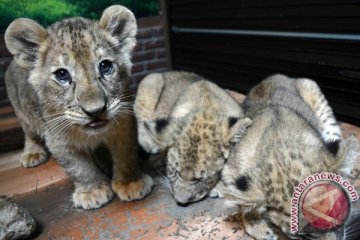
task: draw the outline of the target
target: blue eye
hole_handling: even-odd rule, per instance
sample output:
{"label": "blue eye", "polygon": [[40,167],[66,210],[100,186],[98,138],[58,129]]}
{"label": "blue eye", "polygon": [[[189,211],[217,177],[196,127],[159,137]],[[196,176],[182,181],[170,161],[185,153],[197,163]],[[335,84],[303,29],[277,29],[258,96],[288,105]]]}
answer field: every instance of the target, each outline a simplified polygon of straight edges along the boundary
{"label": "blue eye", "polygon": [[54,74],[56,79],[59,83],[63,85],[70,84],[72,81],[71,77],[69,73],[66,69],[59,69],[54,72]]}
{"label": "blue eye", "polygon": [[113,65],[111,61],[107,60],[103,60],[99,65],[99,70],[101,74],[102,75],[106,75],[111,74],[113,69]]}

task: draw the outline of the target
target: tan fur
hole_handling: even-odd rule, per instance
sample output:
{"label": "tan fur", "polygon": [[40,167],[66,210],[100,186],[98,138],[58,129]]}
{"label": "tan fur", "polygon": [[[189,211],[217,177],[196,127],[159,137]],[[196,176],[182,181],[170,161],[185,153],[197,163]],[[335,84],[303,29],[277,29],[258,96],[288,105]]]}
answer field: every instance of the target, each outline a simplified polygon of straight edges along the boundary
{"label": "tan fur", "polygon": [[[31,19],[17,19],[9,25],[5,35],[6,44],[9,50],[14,56],[14,60],[10,65],[6,73],[6,84],[8,95],[25,134],[25,147],[21,162],[24,167],[33,167],[46,161],[48,157],[45,146],[75,182],[76,189],[73,198],[75,205],[87,209],[97,208],[111,200],[114,191],[124,201],[140,199],[150,192],[153,183],[150,177],[140,172],[137,161],[136,121],[130,114],[132,104],[128,93],[129,77],[131,66],[131,53],[136,43],[135,37],[137,29],[135,17],[127,8],[117,5],[105,9],[99,22],[78,17],[67,19],[57,22],[45,29]],[[103,142],[109,150],[113,160],[112,184],[118,187],[111,189],[109,180],[96,165],[93,158],[94,150]],[[62,79],[58,72],[67,72],[70,78]],[[123,191],[129,191],[129,185],[134,194],[133,196],[123,195]],[[111,66],[105,70],[106,63]],[[141,183],[133,186],[132,182]]]}
{"label": "tan fur", "polygon": [[[245,130],[252,122],[244,116],[242,109],[227,93],[216,85],[192,73],[180,72],[175,71],[161,74],[151,74],[141,82],[135,105],[135,113],[137,117],[139,131],[138,138],[140,143],[148,152],[155,153],[162,150],[167,149],[167,178],[169,179],[172,193],[176,201],[184,203],[200,200],[209,193],[218,181],[220,172],[228,155],[230,143],[235,134]],[[160,120],[165,121],[162,129],[157,129]],[[229,125],[232,118],[234,125]]]}
{"label": "tan fur", "polygon": [[[303,79],[295,80],[282,75],[275,75],[265,80],[251,90],[244,103],[246,114],[253,120],[253,124],[246,132],[233,149],[222,173],[222,181],[225,186],[224,195],[230,200],[239,205],[239,210],[243,215],[246,232],[257,239],[277,239],[281,238],[274,229],[280,230],[289,237],[295,237],[290,232],[290,221],[291,199],[294,189],[301,181],[315,173],[324,172],[332,172],[344,175],[352,168],[351,163],[356,159],[358,143],[357,139],[353,136],[343,140],[336,134],[338,126],[327,103],[323,102],[327,107],[321,108],[314,108],[319,100],[319,96],[323,96],[315,82],[311,81],[303,85]],[[322,131],[331,131],[333,128],[327,129],[325,123],[332,121],[335,132],[329,136],[336,136],[337,142],[323,137]],[[319,235],[306,232],[302,232],[318,239],[330,239],[334,237],[332,233]],[[326,109],[327,119],[323,120],[318,116],[323,116],[322,109]],[[338,145],[338,150],[331,149],[333,145]],[[301,233],[297,237],[302,237]]]}
{"label": "tan fur", "polygon": [[141,146],[149,153],[157,153],[165,148],[165,146],[160,145],[161,139],[154,139],[154,137],[161,137],[162,135],[158,135],[153,136],[147,127],[146,124],[150,125],[155,124],[155,121],[161,119],[168,120],[171,112],[181,94],[183,94],[192,83],[201,79],[200,76],[190,73],[172,71],[174,72],[162,73],[154,73],[150,74],[143,79],[139,85],[137,95],[134,106],[134,111],[136,116],[138,129],[138,140]]}

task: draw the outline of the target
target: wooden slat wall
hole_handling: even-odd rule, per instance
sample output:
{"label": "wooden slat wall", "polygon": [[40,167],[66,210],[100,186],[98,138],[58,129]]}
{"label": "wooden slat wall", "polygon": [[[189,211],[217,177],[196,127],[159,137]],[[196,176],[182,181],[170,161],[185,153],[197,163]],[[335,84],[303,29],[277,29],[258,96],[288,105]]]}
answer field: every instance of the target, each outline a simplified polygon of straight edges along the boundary
{"label": "wooden slat wall", "polygon": [[170,0],[165,3],[167,12],[171,55],[171,61],[173,69],[189,70],[200,74],[222,86],[245,93],[265,77],[275,73],[283,73],[293,77],[308,77],[317,81],[340,120],[346,121],[360,125],[360,40],[343,40],[306,38],[251,36],[228,34],[217,34],[190,32],[180,32],[175,29],[251,30],[316,33],[345,34],[360,35],[360,1],[340,0],[246,0]]}

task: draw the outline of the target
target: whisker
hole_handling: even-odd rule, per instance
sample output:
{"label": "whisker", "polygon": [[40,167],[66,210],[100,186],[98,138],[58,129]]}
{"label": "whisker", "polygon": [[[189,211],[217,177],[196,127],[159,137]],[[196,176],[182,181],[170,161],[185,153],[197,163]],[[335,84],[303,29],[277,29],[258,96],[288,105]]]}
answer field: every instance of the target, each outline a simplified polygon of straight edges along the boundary
{"label": "whisker", "polygon": [[122,107],[120,107],[119,112],[124,112],[133,113],[134,112],[132,108]]}
{"label": "whisker", "polygon": [[155,169],[157,173],[161,178],[165,180],[165,183],[167,187],[171,190],[171,186],[170,179],[166,176],[164,174],[163,175],[161,171],[156,168],[152,168]]}
{"label": "whisker", "polygon": [[170,181],[168,177],[162,174],[159,174],[160,177],[168,181]]}
{"label": "whisker", "polygon": [[49,133],[52,135],[56,135],[63,129],[65,122],[65,120],[53,128],[49,129]]}
{"label": "whisker", "polygon": [[135,93],[130,91],[121,91],[119,96],[120,98],[123,97],[129,97],[133,98],[135,95]]}
{"label": "whisker", "polygon": [[71,134],[75,127],[74,123],[73,125],[72,123],[71,125],[68,129],[66,133],[65,134],[64,133],[65,137],[67,137]]}
{"label": "whisker", "polygon": [[60,131],[58,131],[57,135],[58,133],[59,137],[67,137],[70,129],[74,126],[69,120],[67,123],[66,121],[66,125],[65,123]]}
{"label": "whisker", "polygon": [[132,116],[132,113],[122,112],[118,114],[115,116],[119,119],[123,119],[129,116]]}
{"label": "whisker", "polygon": [[111,118],[114,120],[116,124],[119,124],[119,122],[117,118],[116,119],[116,115]]}
{"label": "whisker", "polygon": [[49,126],[49,133],[53,135],[55,135],[62,131],[65,126],[66,128],[66,125],[68,125],[69,120],[65,118],[62,118],[62,119],[58,121],[53,123],[53,124],[57,124],[56,125],[54,128],[50,128],[51,126],[50,124]]}
{"label": "whisker", "polygon": [[64,120],[65,119],[64,116],[59,116],[61,117],[57,117],[46,122],[45,123],[45,127],[48,126],[53,125],[51,124],[56,124]]}
{"label": "whisker", "polygon": [[41,117],[43,118],[50,118],[51,117],[63,115],[63,113],[55,113],[57,114],[52,114],[44,116]]}
{"label": "whisker", "polygon": [[117,44],[111,47],[105,49],[105,51],[107,51],[120,46],[123,44],[120,43],[118,44]]}
{"label": "whisker", "polygon": [[58,133],[59,135],[63,135],[66,131],[68,127],[70,127],[72,125],[70,121],[71,120],[66,119],[68,120],[64,121],[63,126],[59,132]]}
{"label": "whisker", "polygon": [[133,92],[129,91],[125,91],[120,93],[120,98],[123,97],[134,97],[136,94]]}

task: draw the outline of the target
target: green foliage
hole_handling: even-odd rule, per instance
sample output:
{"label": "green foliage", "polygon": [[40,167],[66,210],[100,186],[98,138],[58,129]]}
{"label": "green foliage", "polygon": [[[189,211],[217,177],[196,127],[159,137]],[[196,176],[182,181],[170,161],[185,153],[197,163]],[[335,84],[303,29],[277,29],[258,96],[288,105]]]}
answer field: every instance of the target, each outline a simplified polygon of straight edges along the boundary
{"label": "green foliage", "polygon": [[31,18],[36,20],[44,25],[47,25],[57,20],[65,17],[74,16],[79,11],[77,6],[71,4],[65,0],[40,0],[36,1],[26,0],[20,0],[16,1],[10,0],[0,0],[0,12],[2,13],[0,16],[0,29],[5,29],[10,22],[16,18],[20,17],[24,17]]}
{"label": "green foliage", "polygon": [[134,12],[136,17],[141,17],[157,15],[159,10],[158,4],[158,0],[106,0],[96,1],[76,0],[72,0],[73,3],[81,8],[81,16],[89,18],[97,19],[101,17],[102,10],[111,5],[115,4],[119,4],[125,6]]}
{"label": "green foliage", "polygon": [[44,26],[47,26],[54,22],[67,17],[78,16],[94,19],[99,19],[103,10],[107,7],[114,4],[119,4],[127,7],[134,12],[136,17],[142,17],[158,15],[159,9],[158,0],[98,0],[96,1],[82,0],[10,0],[0,0],[0,29],[5,30],[8,25],[16,18],[23,17],[34,19]]}

